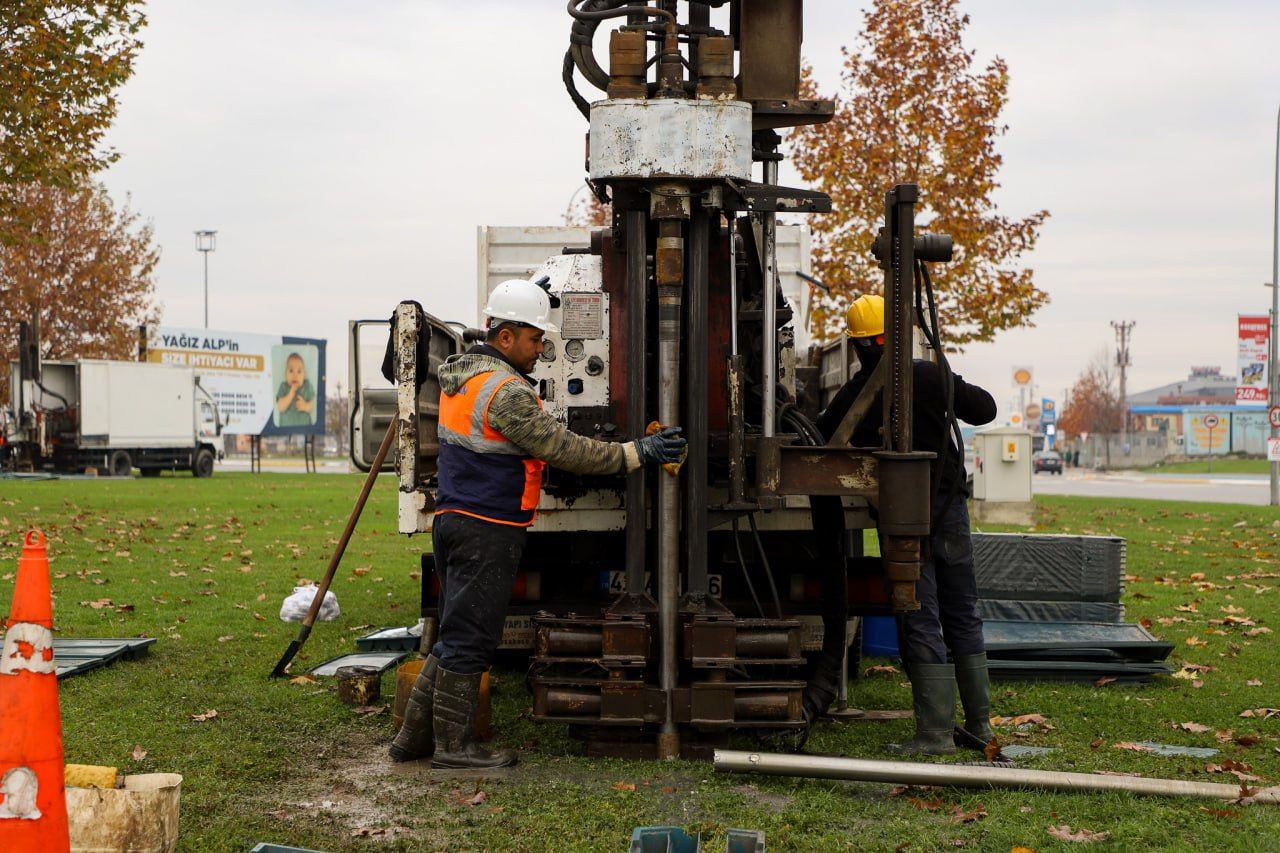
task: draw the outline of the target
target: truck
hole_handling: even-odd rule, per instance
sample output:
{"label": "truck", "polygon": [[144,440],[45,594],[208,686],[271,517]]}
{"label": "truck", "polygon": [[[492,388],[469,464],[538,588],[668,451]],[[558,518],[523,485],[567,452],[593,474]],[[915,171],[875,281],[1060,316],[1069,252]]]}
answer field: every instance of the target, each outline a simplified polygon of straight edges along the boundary
{"label": "truck", "polygon": [[114,476],[129,476],[135,467],[145,476],[156,476],[165,470],[190,470],[195,477],[210,477],[219,454],[215,444],[222,430],[218,409],[192,368],[153,363],[88,359],[40,361],[32,347],[23,347],[19,361],[10,364],[10,404],[0,441],[4,446],[3,459],[11,470],[74,472],[99,471]]}

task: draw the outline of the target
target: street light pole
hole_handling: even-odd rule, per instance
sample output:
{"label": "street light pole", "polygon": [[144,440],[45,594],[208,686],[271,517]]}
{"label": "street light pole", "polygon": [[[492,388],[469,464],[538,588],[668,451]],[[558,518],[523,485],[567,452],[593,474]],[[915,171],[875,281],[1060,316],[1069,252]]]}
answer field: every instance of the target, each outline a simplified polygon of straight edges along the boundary
{"label": "street light pole", "polygon": [[[1278,343],[1277,338],[1280,315],[1280,107],[1277,111],[1276,160],[1273,218],[1273,274],[1270,285],[1272,289],[1272,301],[1270,315],[1268,366],[1269,409],[1280,404],[1280,371],[1277,364]],[[1270,463],[1270,506],[1280,506],[1280,462],[1274,461]],[[1273,425],[1270,431],[1271,439],[1280,439],[1280,427]]]}
{"label": "street light pole", "polygon": [[204,266],[204,328],[208,328],[209,324],[208,317],[208,259],[209,253],[216,250],[216,230],[200,230],[195,232],[197,250],[202,253]]}

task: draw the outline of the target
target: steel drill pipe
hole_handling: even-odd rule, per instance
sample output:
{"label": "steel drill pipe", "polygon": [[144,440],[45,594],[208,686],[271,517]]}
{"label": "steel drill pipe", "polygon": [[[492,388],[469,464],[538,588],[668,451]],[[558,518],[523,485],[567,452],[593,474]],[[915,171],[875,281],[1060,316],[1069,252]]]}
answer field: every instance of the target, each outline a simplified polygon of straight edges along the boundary
{"label": "steel drill pipe", "polygon": [[[716,749],[713,760],[714,768],[719,771],[911,785],[925,785],[978,788],[1040,789],[1065,792],[1119,791],[1152,796],[1187,797],[1232,800],[1241,797],[1240,787],[1233,785],[1153,778],[1101,775],[981,765],[960,765],[871,760],[821,756],[776,754]],[[1280,786],[1256,792],[1248,801],[1280,806]]]}

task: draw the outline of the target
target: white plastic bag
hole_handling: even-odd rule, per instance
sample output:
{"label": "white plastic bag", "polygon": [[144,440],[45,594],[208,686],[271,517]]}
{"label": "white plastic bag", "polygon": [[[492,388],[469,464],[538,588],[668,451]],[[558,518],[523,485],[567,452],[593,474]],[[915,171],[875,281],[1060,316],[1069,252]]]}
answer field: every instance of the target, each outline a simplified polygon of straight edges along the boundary
{"label": "white plastic bag", "polygon": [[[293,593],[284,600],[280,612],[281,621],[292,622],[302,622],[310,608],[318,590],[316,585],[295,587]],[[317,621],[334,621],[340,616],[340,610],[337,598],[333,591],[327,591],[317,614]]]}

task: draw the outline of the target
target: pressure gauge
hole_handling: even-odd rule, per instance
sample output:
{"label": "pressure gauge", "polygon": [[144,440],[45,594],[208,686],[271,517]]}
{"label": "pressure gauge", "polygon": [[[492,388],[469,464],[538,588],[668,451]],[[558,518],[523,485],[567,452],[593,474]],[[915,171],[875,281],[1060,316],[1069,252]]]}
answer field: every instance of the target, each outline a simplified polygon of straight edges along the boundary
{"label": "pressure gauge", "polygon": [[548,339],[544,339],[541,351],[539,355],[540,360],[548,363],[554,361],[556,357],[556,349],[554,341]]}
{"label": "pressure gauge", "polygon": [[572,362],[578,362],[585,356],[585,350],[584,341],[577,339],[566,341],[564,348],[565,357]]}

